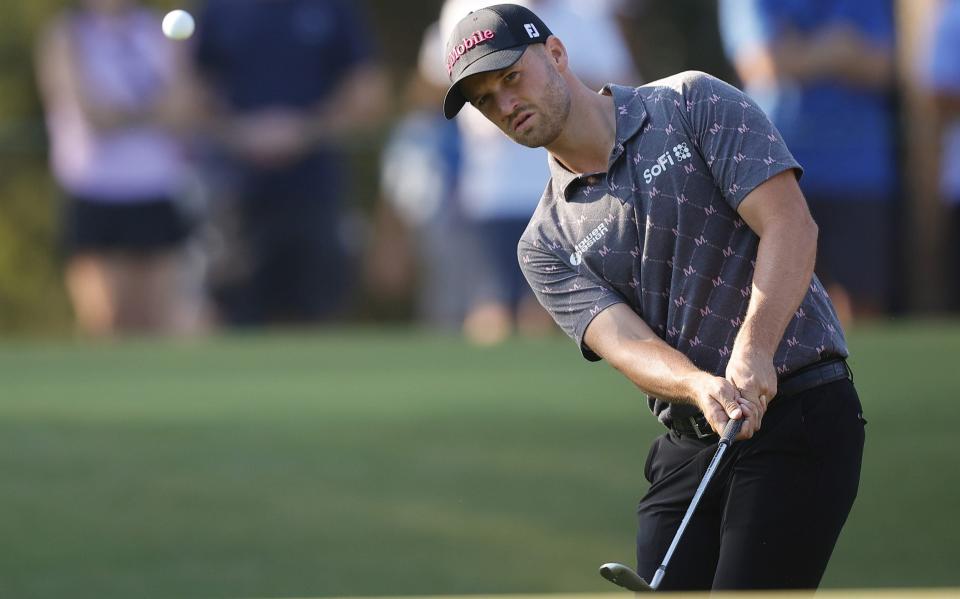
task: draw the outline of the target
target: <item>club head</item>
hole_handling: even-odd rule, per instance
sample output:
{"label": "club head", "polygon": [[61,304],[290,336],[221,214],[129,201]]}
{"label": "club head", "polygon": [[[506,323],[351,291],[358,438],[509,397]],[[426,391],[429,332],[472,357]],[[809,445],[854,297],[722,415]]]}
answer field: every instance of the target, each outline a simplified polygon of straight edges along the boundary
{"label": "club head", "polygon": [[655,590],[645,581],[631,568],[625,565],[618,563],[605,563],[600,568],[600,573],[605,579],[626,589],[636,592],[651,592]]}

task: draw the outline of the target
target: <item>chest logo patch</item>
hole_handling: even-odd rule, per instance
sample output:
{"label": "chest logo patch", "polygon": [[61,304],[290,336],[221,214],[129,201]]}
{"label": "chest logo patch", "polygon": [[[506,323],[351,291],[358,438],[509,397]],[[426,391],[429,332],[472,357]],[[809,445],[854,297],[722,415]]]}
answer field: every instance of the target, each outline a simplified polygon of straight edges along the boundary
{"label": "chest logo patch", "polygon": [[569,261],[572,266],[578,266],[582,263],[583,257],[583,253],[587,251],[595,244],[602,239],[604,235],[608,232],[608,228],[605,223],[601,223],[588,234],[588,235],[575,245],[575,252],[570,257]]}
{"label": "chest logo patch", "polygon": [[686,142],[682,142],[672,148],[672,152],[670,151],[665,152],[657,158],[657,163],[643,172],[644,181],[648,184],[652,183],[655,178],[662,174],[671,166],[691,158],[692,154]]}

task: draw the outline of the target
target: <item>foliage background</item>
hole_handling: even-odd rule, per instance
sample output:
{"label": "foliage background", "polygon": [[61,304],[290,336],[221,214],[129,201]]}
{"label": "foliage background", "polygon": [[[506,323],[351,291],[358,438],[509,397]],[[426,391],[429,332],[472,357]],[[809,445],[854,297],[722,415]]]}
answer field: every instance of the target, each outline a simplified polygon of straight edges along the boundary
{"label": "foliage background", "polygon": [[[46,167],[46,140],[33,69],[33,50],[36,37],[50,17],[74,3],[62,0],[6,0],[0,4],[0,335],[60,335],[69,331],[71,317],[61,281],[58,236],[59,196]],[[634,12],[626,30],[645,79],[650,80],[687,68],[697,68],[728,78],[732,75],[720,52],[714,3],[710,0],[679,0],[671,2],[633,2]],[[378,37],[384,63],[389,71],[397,98],[415,63],[422,32],[438,13],[442,1],[394,2],[387,0],[368,0],[364,3]],[[379,147],[389,127],[389,122],[380,135],[351,150],[355,184],[353,197],[361,212],[369,215],[376,200],[377,163]],[[197,3],[150,0],[145,3],[161,11],[177,7],[193,8]],[[365,317],[377,318],[375,310]]]}

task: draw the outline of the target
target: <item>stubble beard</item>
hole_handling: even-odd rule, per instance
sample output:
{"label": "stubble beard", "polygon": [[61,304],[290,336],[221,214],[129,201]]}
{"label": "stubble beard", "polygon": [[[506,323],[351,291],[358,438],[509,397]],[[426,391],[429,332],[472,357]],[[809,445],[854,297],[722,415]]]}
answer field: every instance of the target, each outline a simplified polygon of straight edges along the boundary
{"label": "stubble beard", "polygon": [[565,82],[559,73],[553,72],[550,81],[545,88],[540,109],[534,108],[540,121],[537,125],[521,133],[514,132],[509,136],[516,142],[529,148],[546,147],[558,138],[562,131],[569,115],[571,108],[571,100],[569,91],[566,87]]}

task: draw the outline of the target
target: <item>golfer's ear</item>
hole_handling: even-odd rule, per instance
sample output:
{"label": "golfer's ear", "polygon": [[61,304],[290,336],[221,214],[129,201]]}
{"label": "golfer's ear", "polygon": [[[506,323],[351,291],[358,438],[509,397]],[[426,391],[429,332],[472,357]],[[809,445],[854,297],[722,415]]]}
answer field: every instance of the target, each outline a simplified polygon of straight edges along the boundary
{"label": "golfer's ear", "polygon": [[552,35],[545,41],[545,50],[549,59],[554,63],[561,72],[568,68],[568,57],[566,49],[560,39]]}

